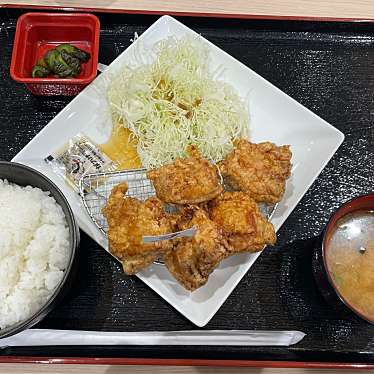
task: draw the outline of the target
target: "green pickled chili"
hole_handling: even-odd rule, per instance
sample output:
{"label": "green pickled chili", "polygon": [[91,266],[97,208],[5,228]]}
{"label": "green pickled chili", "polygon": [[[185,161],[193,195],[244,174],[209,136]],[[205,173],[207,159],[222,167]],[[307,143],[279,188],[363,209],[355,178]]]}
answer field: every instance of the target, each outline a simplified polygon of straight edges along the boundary
{"label": "green pickled chili", "polygon": [[35,78],[42,78],[47,77],[50,73],[50,72],[46,67],[38,65],[35,65],[32,71],[32,77]]}
{"label": "green pickled chili", "polygon": [[90,58],[90,54],[70,44],[64,43],[46,52],[44,56],[38,60],[37,64],[34,66],[31,74],[33,78],[37,78],[46,77],[50,75],[53,75],[59,78],[72,78],[76,77],[81,73],[82,67],[81,68],[82,63],[87,62]]}

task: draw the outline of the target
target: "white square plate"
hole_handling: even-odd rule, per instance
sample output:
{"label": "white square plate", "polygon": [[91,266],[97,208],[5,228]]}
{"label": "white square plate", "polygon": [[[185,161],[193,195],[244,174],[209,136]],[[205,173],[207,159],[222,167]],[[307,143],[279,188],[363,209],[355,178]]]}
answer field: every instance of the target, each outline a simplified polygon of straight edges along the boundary
{"label": "white square plate", "polygon": [[[274,213],[272,221],[277,231],[340,145],[344,138],[342,133],[294,100],[250,69],[205,39],[201,38],[209,50],[212,62],[212,69],[220,65],[225,68],[223,79],[235,87],[243,98],[249,93],[251,140],[257,142],[269,140],[278,144],[290,144],[293,154],[293,163],[292,176],[287,183],[286,194]],[[155,43],[169,36],[182,37],[186,35],[198,36],[195,32],[169,16],[163,16],[146,31],[111,64],[107,70],[82,92],[49,123],[13,160],[36,168],[55,182],[63,192],[71,205],[81,228],[107,250],[107,244],[85,211],[78,196],[55,174],[41,160],[82,130],[95,141],[103,142],[108,135],[111,127],[110,116],[108,115],[106,99],[102,93],[102,88],[109,74],[123,65],[133,61],[136,47],[140,42],[145,51],[150,50]],[[211,275],[207,284],[193,293],[185,291],[169,274],[165,267],[156,264],[137,276],[193,323],[201,327],[208,323],[258,257],[258,253],[234,256],[226,260]]]}

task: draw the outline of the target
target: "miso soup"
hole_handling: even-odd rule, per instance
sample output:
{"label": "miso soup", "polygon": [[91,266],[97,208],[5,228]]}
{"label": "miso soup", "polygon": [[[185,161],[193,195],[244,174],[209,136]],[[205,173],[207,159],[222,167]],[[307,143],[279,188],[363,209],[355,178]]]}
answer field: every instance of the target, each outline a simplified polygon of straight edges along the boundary
{"label": "miso soup", "polygon": [[366,319],[374,319],[374,211],[370,210],[360,210],[348,214],[339,219],[327,243],[325,250],[327,267],[336,288],[340,294],[349,305],[363,315]]}

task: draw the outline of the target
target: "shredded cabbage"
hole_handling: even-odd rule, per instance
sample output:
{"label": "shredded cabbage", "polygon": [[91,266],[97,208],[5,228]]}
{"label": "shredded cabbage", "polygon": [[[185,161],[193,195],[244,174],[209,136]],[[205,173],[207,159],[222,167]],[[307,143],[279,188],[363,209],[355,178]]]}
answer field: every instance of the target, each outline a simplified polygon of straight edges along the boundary
{"label": "shredded cabbage", "polygon": [[179,40],[171,37],[158,43],[154,50],[155,59],[149,63],[143,63],[137,66],[124,66],[111,80],[107,93],[112,115],[115,120],[133,132],[137,139],[137,150],[143,166],[147,169],[157,167],[171,162],[177,158],[186,156],[186,149],[189,144],[195,144],[202,155],[213,162],[219,162],[233,147],[233,140],[248,135],[248,108],[231,85],[216,78],[209,68],[209,54],[207,49],[199,38],[186,37]]}

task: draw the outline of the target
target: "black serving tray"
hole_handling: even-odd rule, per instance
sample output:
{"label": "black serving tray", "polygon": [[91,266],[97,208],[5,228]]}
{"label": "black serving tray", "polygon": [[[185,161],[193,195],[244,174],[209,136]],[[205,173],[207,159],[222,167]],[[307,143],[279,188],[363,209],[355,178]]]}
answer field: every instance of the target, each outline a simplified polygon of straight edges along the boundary
{"label": "black serving tray", "polygon": [[[374,363],[374,326],[339,316],[322,298],[313,279],[311,261],[313,246],[332,212],[342,203],[353,197],[373,191],[374,148],[374,25],[369,22],[334,22],[220,19],[187,17],[180,20],[245,64],[343,132],[346,138],[343,144],[279,231],[277,244],[263,253],[205,329],[299,329],[307,334],[303,341],[293,347],[202,347],[194,346],[172,347],[159,346],[73,347],[23,347],[2,349],[0,355],[7,356],[180,358],[299,361],[363,363]],[[80,268],[73,288],[68,298],[42,321],[36,328],[118,331],[186,330],[197,328],[137,278],[124,275],[118,264],[89,237],[82,233]],[[7,9],[0,10],[0,159],[10,160],[73,98],[65,97],[35,97],[23,86],[11,80],[9,71],[16,20],[24,11]],[[118,14],[97,14],[101,22],[99,61],[107,65],[130,44],[135,32],[143,33],[159,16]]]}

